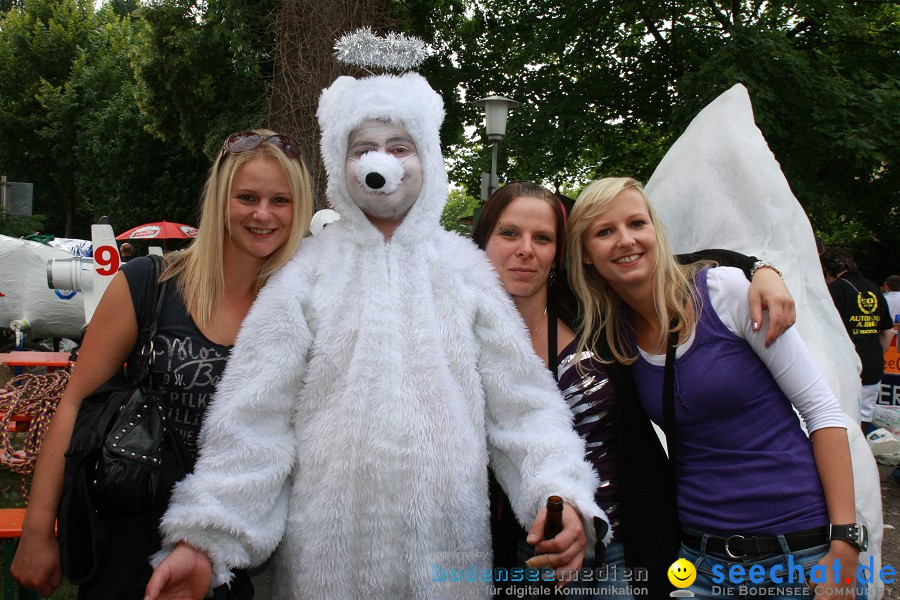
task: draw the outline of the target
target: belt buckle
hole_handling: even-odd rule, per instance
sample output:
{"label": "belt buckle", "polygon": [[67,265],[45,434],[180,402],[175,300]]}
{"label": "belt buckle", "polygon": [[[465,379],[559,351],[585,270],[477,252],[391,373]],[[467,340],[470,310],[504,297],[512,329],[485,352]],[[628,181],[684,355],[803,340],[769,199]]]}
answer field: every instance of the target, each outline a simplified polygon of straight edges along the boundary
{"label": "belt buckle", "polygon": [[734,540],[742,540],[746,538],[741,535],[733,535],[726,538],[725,543],[725,551],[728,556],[733,559],[737,560],[741,560],[745,558],[749,554],[745,553],[737,555],[732,552],[730,548],[730,543]]}

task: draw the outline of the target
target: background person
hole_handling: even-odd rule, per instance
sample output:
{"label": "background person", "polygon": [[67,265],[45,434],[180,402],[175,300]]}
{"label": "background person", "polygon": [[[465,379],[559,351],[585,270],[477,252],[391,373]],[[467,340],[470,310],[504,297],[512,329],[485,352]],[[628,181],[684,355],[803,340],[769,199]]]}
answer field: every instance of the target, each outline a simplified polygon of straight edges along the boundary
{"label": "background person", "polygon": [[900,313],[900,275],[891,275],[886,278],[884,286],[884,296],[889,308],[889,311],[895,321]]}
{"label": "background person", "polygon": [[871,433],[874,409],[881,392],[881,381],[884,371],[883,356],[890,344],[893,334],[893,317],[890,313],[886,300],[875,284],[863,277],[850,253],[841,248],[829,248],[819,256],[829,291],[862,364],[860,376],[862,384],[862,394],[860,402],[860,418],[863,434]]}
{"label": "background person", "polygon": [[122,263],[126,263],[131,260],[134,256],[133,246],[130,242],[125,242],[121,244],[119,249]]}
{"label": "background person", "polygon": [[[268,277],[294,253],[305,233],[311,216],[312,201],[308,175],[295,140],[264,129],[230,135],[212,167],[204,189],[198,235],[187,250],[170,257],[160,278],[170,281],[155,340],[154,382],[163,388],[169,424],[176,429],[194,461],[198,434],[205,412],[205,406],[221,376],[238,331],[251,304]],[[90,324],[69,383],[52,422],[37,462],[22,538],[11,567],[12,576],[22,585],[49,597],[62,579],[54,525],[61,494],[64,457],[81,400],[118,372],[125,361],[130,366],[140,365],[138,354],[154,308],[148,305],[148,288],[158,283],[152,280],[153,260],[147,256],[128,263],[109,285]],[[79,587],[79,599],[141,598],[152,571],[148,559],[160,546],[158,523],[168,503],[168,492],[145,514],[127,518],[103,519],[112,541],[108,562],[95,579]],[[253,592],[244,574],[235,581],[232,598],[250,598]]]}
{"label": "background person", "polygon": [[[697,597],[714,598],[711,566],[753,563],[761,565],[768,575],[773,564],[785,565],[789,555],[808,572],[813,565],[832,566],[836,558],[841,566],[840,581],[854,576],[860,547],[835,535],[829,540],[827,525],[855,525],[852,470],[843,413],[798,335],[791,329],[768,348],[752,329],[746,297],[747,283],[738,271],[696,263],[682,267],[673,260],[662,228],[638,181],[627,178],[608,178],[591,183],[579,196],[570,219],[570,282],[584,309],[600,327],[582,332],[578,348],[596,348],[603,338],[618,361],[631,364],[642,407],[657,424],[665,428],[674,455],[679,518],[684,531],[680,555],[697,565],[697,579],[690,589]],[[663,420],[663,376],[669,344],[674,344],[674,426],[668,427]],[[767,579],[760,584],[771,597],[793,598],[796,586],[784,586]],[[811,435],[807,439],[792,409],[798,409]],[[833,596],[853,598],[853,586]],[[819,598],[833,597],[821,587]]]}

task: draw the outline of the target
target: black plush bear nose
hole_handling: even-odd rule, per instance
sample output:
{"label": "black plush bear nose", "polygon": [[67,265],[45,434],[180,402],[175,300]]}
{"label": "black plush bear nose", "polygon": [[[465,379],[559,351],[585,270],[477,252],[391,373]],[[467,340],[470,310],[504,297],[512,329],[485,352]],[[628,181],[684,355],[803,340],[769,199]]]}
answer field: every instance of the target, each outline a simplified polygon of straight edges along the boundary
{"label": "black plush bear nose", "polygon": [[366,185],[375,190],[379,190],[384,187],[386,181],[381,173],[373,173],[366,174]]}
{"label": "black plush bear nose", "polygon": [[375,189],[380,189],[385,185],[386,181],[384,177],[380,174],[376,172],[368,173],[365,178],[365,182],[370,188]]}

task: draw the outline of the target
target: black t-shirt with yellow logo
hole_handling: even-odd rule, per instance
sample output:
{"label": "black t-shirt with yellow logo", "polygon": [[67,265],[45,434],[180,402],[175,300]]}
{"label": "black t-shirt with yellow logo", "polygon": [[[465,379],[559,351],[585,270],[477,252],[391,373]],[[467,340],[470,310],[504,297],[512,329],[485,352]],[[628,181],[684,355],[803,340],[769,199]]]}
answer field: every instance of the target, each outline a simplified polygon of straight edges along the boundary
{"label": "black t-shirt with yellow logo", "polygon": [[859,271],[845,273],[830,284],[828,288],[862,363],[861,381],[863,385],[875,384],[882,379],[884,366],[880,335],[882,331],[893,327],[893,320],[886,301],[880,291],[873,283],[862,277]]}

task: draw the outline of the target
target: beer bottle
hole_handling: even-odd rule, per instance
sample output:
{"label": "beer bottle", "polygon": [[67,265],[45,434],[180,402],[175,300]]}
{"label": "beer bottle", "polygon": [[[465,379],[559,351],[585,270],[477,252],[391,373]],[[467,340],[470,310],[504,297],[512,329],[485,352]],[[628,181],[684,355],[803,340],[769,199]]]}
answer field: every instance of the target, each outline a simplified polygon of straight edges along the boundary
{"label": "beer bottle", "polygon": [[547,510],[544,531],[544,540],[549,540],[555,537],[562,531],[563,527],[562,521],[563,501],[561,497],[555,495],[548,497],[546,506]]}
{"label": "beer bottle", "polygon": [[[559,496],[554,495],[548,497],[546,508],[546,516],[543,539],[548,540],[552,539],[558,535],[563,529],[562,517],[563,505],[563,499]],[[542,592],[540,596],[541,599],[554,597],[555,582],[542,582]]]}

